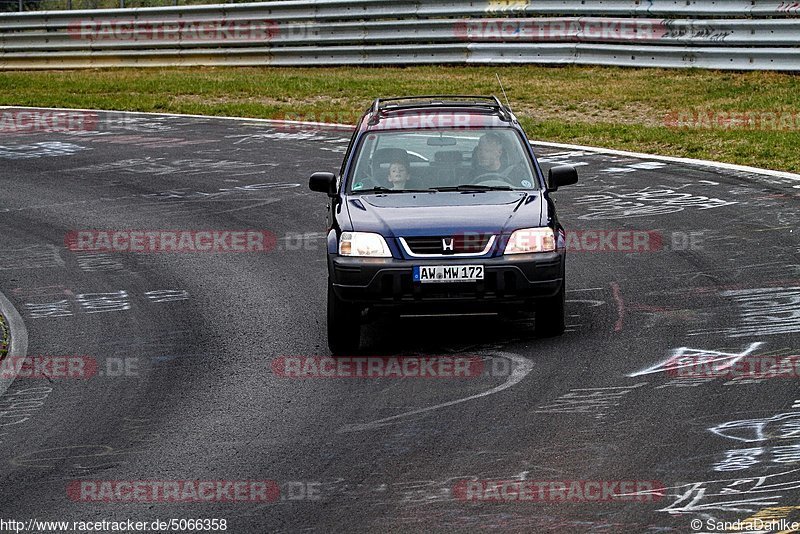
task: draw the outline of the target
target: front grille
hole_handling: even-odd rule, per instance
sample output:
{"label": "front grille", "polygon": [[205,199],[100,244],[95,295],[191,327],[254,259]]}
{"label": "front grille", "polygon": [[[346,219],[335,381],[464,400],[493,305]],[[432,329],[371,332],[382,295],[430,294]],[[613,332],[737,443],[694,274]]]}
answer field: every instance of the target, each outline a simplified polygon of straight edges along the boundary
{"label": "front grille", "polygon": [[469,234],[460,234],[449,236],[408,237],[404,238],[408,251],[413,254],[418,255],[457,255],[462,254],[480,255],[486,252],[494,236],[490,234],[481,234],[471,233]]}

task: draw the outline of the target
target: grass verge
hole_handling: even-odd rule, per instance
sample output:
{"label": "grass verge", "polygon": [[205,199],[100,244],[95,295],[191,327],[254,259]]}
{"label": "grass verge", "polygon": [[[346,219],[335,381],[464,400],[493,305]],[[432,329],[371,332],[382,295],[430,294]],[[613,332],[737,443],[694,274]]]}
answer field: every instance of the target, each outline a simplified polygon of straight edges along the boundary
{"label": "grass verge", "polygon": [[706,159],[800,173],[800,77],[789,74],[756,72],[740,73],[693,70],[629,69],[599,67],[550,68],[533,66],[463,67],[440,66],[399,68],[216,68],[126,69],[0,73],[0,105],[67,107],[314,120],[353,123],[374,97],[407,94],[499,94],[495,73],[500,73],[514,108],[531,139],[589,145],[666,155]]}

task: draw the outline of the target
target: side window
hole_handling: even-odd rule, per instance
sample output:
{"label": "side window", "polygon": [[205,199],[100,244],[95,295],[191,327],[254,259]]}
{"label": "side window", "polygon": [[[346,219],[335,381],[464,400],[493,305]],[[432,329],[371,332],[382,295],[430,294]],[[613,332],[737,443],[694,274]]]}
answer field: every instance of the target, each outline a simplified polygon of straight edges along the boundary
{"label": "side window", "polygon": [[355,142],[359,133],[358,125],[356,127],[352,135],[340,169],[339,173],[340,177],[343,177],[345,170],[345,168],[352,153],[355,148]]}
{"label": "side window", "polygon": [[376,147],[376,136],[373,134],[367,134],[361,138],[361,146],[358,152],[357,160],[354,165],[354,169],[351,174],[354,183],[358,182],[371,177],[370,163]]}

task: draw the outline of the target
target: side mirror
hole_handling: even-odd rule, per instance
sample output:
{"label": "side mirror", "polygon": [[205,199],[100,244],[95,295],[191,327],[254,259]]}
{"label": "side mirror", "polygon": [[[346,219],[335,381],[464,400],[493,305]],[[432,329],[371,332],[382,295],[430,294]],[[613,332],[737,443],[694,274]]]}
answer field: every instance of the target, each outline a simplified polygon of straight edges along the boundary
{"label": "side mirror", "polygon": [[309,183],[309,187],[312,191],[325,193],[330,197],[335,197],[337,193],[336,182],[336,177],[333,173],[325,172],[316,172],[310,178]]}
{"label": "side mirror", "polygon": [[577,171],[573,166],[560,166],[554,167],[549,170],[548,181],[548,187],[550,191],[557,191],[559,187],[576,184],[578,181],[578,176]]}

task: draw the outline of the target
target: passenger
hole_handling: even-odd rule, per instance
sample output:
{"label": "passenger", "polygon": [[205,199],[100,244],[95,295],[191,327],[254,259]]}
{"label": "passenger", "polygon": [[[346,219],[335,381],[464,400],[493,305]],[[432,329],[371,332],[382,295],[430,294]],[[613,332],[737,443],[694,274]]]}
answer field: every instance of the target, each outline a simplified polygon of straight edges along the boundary
{"label": "passenger", "polygon": [[395,160],[389,166],[388,178],[387,178],[391,185],[391,188],[395,190],[401,190],[406,188],[406,185],[410,178],[410,166],[407,161]]}

